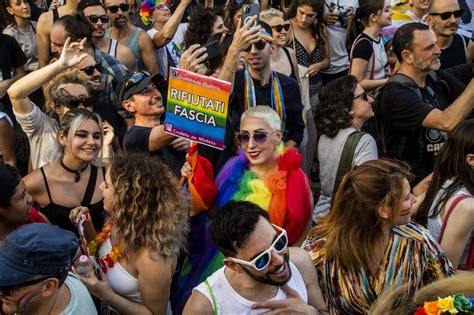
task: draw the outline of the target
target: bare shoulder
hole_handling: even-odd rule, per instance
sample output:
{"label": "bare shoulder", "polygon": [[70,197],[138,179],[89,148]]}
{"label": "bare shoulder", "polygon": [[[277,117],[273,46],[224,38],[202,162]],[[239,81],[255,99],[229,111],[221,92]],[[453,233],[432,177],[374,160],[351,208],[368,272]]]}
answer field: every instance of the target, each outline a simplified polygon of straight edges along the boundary
{"label": "bare shoulder", "polygon": [[45,192],[45,185],[43,176],[40,169],[36,169],[24,177],[23,180],[25,184],[27,192],[32,196],[34,200],[39,202],[38,198]]}
{"label": "bare shoulder", "polygon": [[312,274],[312,271],[314,271],[314,267],[312,263],[311,258],[308,252],[305,250],[301,248],[297,247],[291,247],[289,248],[290,258],[291,262],[295,265],[303,276],[303,278],[305,274],[307,275]]}
{"label": "bare shoulder", "polygon": [[48,11],[43,13],[42,13],[38,19],[37,26],[38,30],[45,28],[47,28],[44,30],[49,30],[49,26],[52,24],[52,20],[53,16],[52,15],[52,11]]}
{"label": "bare shoulder", "polygon": [[205,315],[209,314],[213,314],[214,312],[212,305],[208,298],[198,291],[194,290],[192,294],[188,300],[183,311],[183,315],[200,314]]}
{"label": "bare shoulder", "polygon": [[466,198],[462,200],[461,200],[456,207],[456,210],[452,212],[452,217],[459,221],[463,220],[462,221],[466,220],[466,222],[474,222],[474,198]]}
{"label": "bare shoulder", "polygon": [[119,42],[117,42],[118,53],[123,54],[133,54],[133,52],[130,47],[127,46]]}

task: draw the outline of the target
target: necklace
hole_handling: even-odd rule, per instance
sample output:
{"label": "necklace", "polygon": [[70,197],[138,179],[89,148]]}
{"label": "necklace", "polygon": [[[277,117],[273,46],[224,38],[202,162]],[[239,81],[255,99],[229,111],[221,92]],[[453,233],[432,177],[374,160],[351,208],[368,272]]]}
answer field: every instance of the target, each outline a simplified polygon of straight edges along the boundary
{"label": "necklace", "polygon": [[64,164],[63,160],[61,160],[60,164],[64,170],[65,170],[71,173],[75,174],[75,175],[74,179],[76,183],[80,180],[81,173],[89,166],[89,163],[86,164],[85,167],[79,170],[75,170],[68,167]]}
{"label": "necklace", "polygon": [[[113,247],[110,251],[106,256],[102,258],[98,258],[98,262],[100,266],[105,274],[109,268],[113,268],[115,263],[122,255],[122,251],[125,245],[122,241],[119,245]],[[89,255],[98,257],[96,255],[101,245],[109,238],[112,227],[112,224],[106,224],[103,228],[88,245]]]}

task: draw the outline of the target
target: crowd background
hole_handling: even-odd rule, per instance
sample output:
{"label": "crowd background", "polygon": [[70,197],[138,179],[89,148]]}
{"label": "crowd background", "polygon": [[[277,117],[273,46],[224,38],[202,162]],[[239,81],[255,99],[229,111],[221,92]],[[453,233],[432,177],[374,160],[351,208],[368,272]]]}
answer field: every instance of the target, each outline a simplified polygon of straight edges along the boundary
{"label": "crowd background", "polygon": [[[472,273],[474,266],[474,66],[473,0],[194,0],[0,0],[0,314],[211,314],[277,312],[315,314],[446,314],[474,312]],[[169,67],[175,67],[232,83],[223,151],[167,134],[164,129]]]}

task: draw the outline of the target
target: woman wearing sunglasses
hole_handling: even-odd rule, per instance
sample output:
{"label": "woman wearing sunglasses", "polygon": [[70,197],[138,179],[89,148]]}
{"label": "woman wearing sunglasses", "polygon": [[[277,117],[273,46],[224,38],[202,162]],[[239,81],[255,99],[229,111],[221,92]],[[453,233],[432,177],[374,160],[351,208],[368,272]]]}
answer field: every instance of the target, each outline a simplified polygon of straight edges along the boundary
{"label": "woman wearing sunglasses", "polygon": [[[337,189],[336,182],[338,175],[340,180],[344,174],[338,174],[340,165],[345,163],[341,161],[344,148],[349,137],[354,133],[353,137],[359,134],[365,122],[375,115],[372,109],[373,99],[365,93],[354,76],[345,76],[329,82],[322,90],[320,94],[320,103],[314,111],[316,128],[321,136],[319,140],[317,152],[320,168],[321,192],[314,210],[313,219],[317,223],[319,215],[326,215],[330,210],[332,198]],[[364,133],[356,144],[355,151],[346,168],[347,170],[366,161],[379,158],[375,141],[371,135]]]}
{"label": "woman wearing sunglasses", "polygon": [[289,37],[287,35],[290,28],[290,22],[283,19],[283,12],[273,8],[260,12],[259,19],[270,26],[272,30],[273,42],[275,45],[275,49],[271,55],[271,66],[273,70],[279,72],[296,80],[299,81],[298,67],[295,53],[291,48],[285,47]]}
{"label": "woman wearing sunglasses", "polygon": [[306,236],[311,224],[312,197],[307,177],[300,168],[302,158],[295,149],[284,150],[282,143],[281,121],[277,113],[268,106],[254,106],[243,113],[241,120],[240,129],[235,138],[240,145],[239,155],[229,160],[224,166],[216,178],[218,193],[215,205],[221,206],[232,200],[242,200],[254,202],[269,212],[271,222],[285,229],[288,233],[289,244],[295,246],[300,245]]}
{"label": "woman wearing sunglasses", "polygon": [[384,160],[367,161],[345,175],[336,193],[331,212],[321,219],[321,223],[312,229],[304,246],[309,253],[318,272],[319,283],[331,314],[365,314],[383,292],[393,287],[407,285],[411,294],[421,287],[442,278],[450,276],[454,273],[452,266],[437,242],[432,238],[429,232],[420,225],[411,223],[411,216],[416,199],[411,193],[409,181],[412,177],[406,165]]}
{"label": "woman wearing sunglasses", "polygon": [[[104,197],[104,207],[107,212],[108,218],[101,232],[97,233],[95,239],[89,243],[89,252],[96,256],[101,267],[101,280],[96,278],[94,273],[91,269],[87,277],[80,277],[91,293],[120,314],[170,314],[169,298],[171,282],[176,269],[178,256],[185,243],[188,229],[188,217],[189,205],[175,177],[167,166],[160,160],[146,154],[132,153],[125,156],[119,156],[113,160],[100,187]],[[71,211],[70,219],[73,223],[87,210],[80,207]]]}

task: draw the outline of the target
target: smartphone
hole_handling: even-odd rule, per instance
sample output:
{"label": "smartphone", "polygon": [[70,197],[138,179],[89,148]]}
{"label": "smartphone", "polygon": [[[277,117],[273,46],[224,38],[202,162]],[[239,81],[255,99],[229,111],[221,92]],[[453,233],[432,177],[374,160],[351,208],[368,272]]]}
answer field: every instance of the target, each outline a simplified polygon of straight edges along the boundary
{"label": "smartphone", "polygon": [[206,48],[206,52],[208,55],[204,61],[202,62],[205,62],[219,55],[220,55],[220,51],[219,42],[218,40],[214,40],[202,46]]}
{"label": "smartphone", "polygon": [[251,26],[250,24],[250,28],[253,27],[257,26],[259,23],[258,17],[259,15],[259,4],[257,3],[254,3],[250,4],[244,4],[242,7],[242,25],[243,25],[248,22],[248,21],[251,17],[256,16],[257,18]]}

